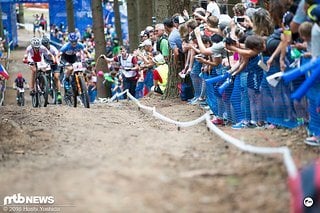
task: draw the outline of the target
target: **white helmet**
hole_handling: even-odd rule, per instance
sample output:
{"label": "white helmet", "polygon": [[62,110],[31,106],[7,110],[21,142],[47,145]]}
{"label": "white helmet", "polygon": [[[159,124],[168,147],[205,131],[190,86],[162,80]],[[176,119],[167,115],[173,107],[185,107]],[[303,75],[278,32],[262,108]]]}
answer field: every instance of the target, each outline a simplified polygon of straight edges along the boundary
{"label": "white helmet", "polygon": [[41,40],[38,38],[35,37],[31,39],[30,43],[33,48],[39,48],[41,45]]}

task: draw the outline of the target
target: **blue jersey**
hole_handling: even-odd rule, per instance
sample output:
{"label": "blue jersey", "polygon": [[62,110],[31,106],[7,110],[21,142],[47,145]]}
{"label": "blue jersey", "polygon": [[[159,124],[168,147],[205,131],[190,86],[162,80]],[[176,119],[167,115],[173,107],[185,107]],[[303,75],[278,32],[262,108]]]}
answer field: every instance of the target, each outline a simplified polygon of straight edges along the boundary
{"label": "blue jersey", "polygon": [[84,50],[85,46],[80,43],[76,43],[78,44],[76,46],[72,46],[71,43],[67,43],[61,47],[60,52],[64,53],[62,54],[71,55],[77,55],[75,54],[81,51]]}

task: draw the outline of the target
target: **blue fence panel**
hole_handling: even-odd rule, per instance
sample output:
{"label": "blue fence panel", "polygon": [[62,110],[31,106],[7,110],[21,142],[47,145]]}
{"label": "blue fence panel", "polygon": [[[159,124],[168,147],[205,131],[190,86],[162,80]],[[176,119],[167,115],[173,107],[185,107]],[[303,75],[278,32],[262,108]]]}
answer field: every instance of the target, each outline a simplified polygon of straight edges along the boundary
{"label": "blue fence panel", "polygon": [[18,42],[17,33],[17,21],[15,5],[14,3],[8,3],[1,1],[2,16],[2,20],[5,33],[6,40],[7,42],[12,41],[12,47],[16,46]]}

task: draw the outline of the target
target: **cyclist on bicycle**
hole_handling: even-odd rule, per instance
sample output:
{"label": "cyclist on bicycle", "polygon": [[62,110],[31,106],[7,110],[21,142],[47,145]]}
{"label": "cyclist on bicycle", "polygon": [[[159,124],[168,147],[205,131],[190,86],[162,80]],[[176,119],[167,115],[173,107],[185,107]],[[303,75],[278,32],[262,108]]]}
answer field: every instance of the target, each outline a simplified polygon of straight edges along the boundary
{"label": "cyclist on bicycle", "polygon": [[14,86],[13,87],[18,90],[17,91],[16,99],[18,102],[19,98],[18,98],[19,96],[19,92],[20,92],[18,88],[19,88],[23,89],[26,85],[27,88],[27,83],[25,79],[25,77],[24,79],[21,73],[19,73],[18,72],[17,77],[14,82]]}
{"label": "cyclist on bicycle", "polygon": [[58,104],[60,104],[62,103],[62,99],[60,90],[61,86],[60,79],[60,71],[56,63],[53,63],[54,60],[57,61],[57,58],[56,58],[59,52],[55,46],[51,45],[50,46],[50,41],[48,37],[44,36],[41,41],[42,45],[46,47],[51,53],[55,58],[51,58],[49,55],[45,55],[45,60],[49,62],[51,66],[51,72],[53,72],[54,76],[54,81],[56,86],[57,92],[57,98]]}
{"label": "cyclist on bicycle", "polygon": [[50,56],[53,60],[54,63],[56,63],[56,59],[48,49],[42,45],[41,44],[41,40],[38,38],[35,37],[31,39],[30,44],[26,49],[26,57],[25,59],[26,61],[29,65],[31,71],[32,71],[31,75],[30,86],[30,95],[33,95],[34,93],[34,89],[36,68],[36,62],[42,62],[40,61],[44,60],[44,55]]}
{"label": "cyclist on bicycle", "polygon": [[72,64],[76,62],[81,61],[82,60],[78,57],[84,54],[82,53],[85,53],[89,59],[91,57],[90,54],[82,43],[78,42],[79,38],[76,33],[72,32],[68,34],[68,43],[64,44],[61,48],[59,54],[58,52],[57,58],[61,57],[61,61],[63,61],[65,65],[65,83],[69,83],[69,77],[73,69]]}

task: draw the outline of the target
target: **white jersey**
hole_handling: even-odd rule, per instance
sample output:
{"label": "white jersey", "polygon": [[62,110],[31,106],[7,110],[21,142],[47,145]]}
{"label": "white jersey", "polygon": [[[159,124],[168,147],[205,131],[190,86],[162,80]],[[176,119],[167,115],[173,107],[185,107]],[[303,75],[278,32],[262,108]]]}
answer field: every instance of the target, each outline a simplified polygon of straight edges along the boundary
{"label": "white jersey", "polygon": [[31,45],[29,45],[26,50],[27,58],[28,62],[40,62],[45,54],[46,56],[50,55],[50,52],[45,46],[41,45],[38,51],[34,51],[34,50]]}
{"label": "white jersey", "polygon": [[[53,56],[57,56],[59,52],[57,48],[55,46],[51,45],[50,44],[49,51]],[[44,55],[45,59],[50,60],[54,60],[48,55]]]}

